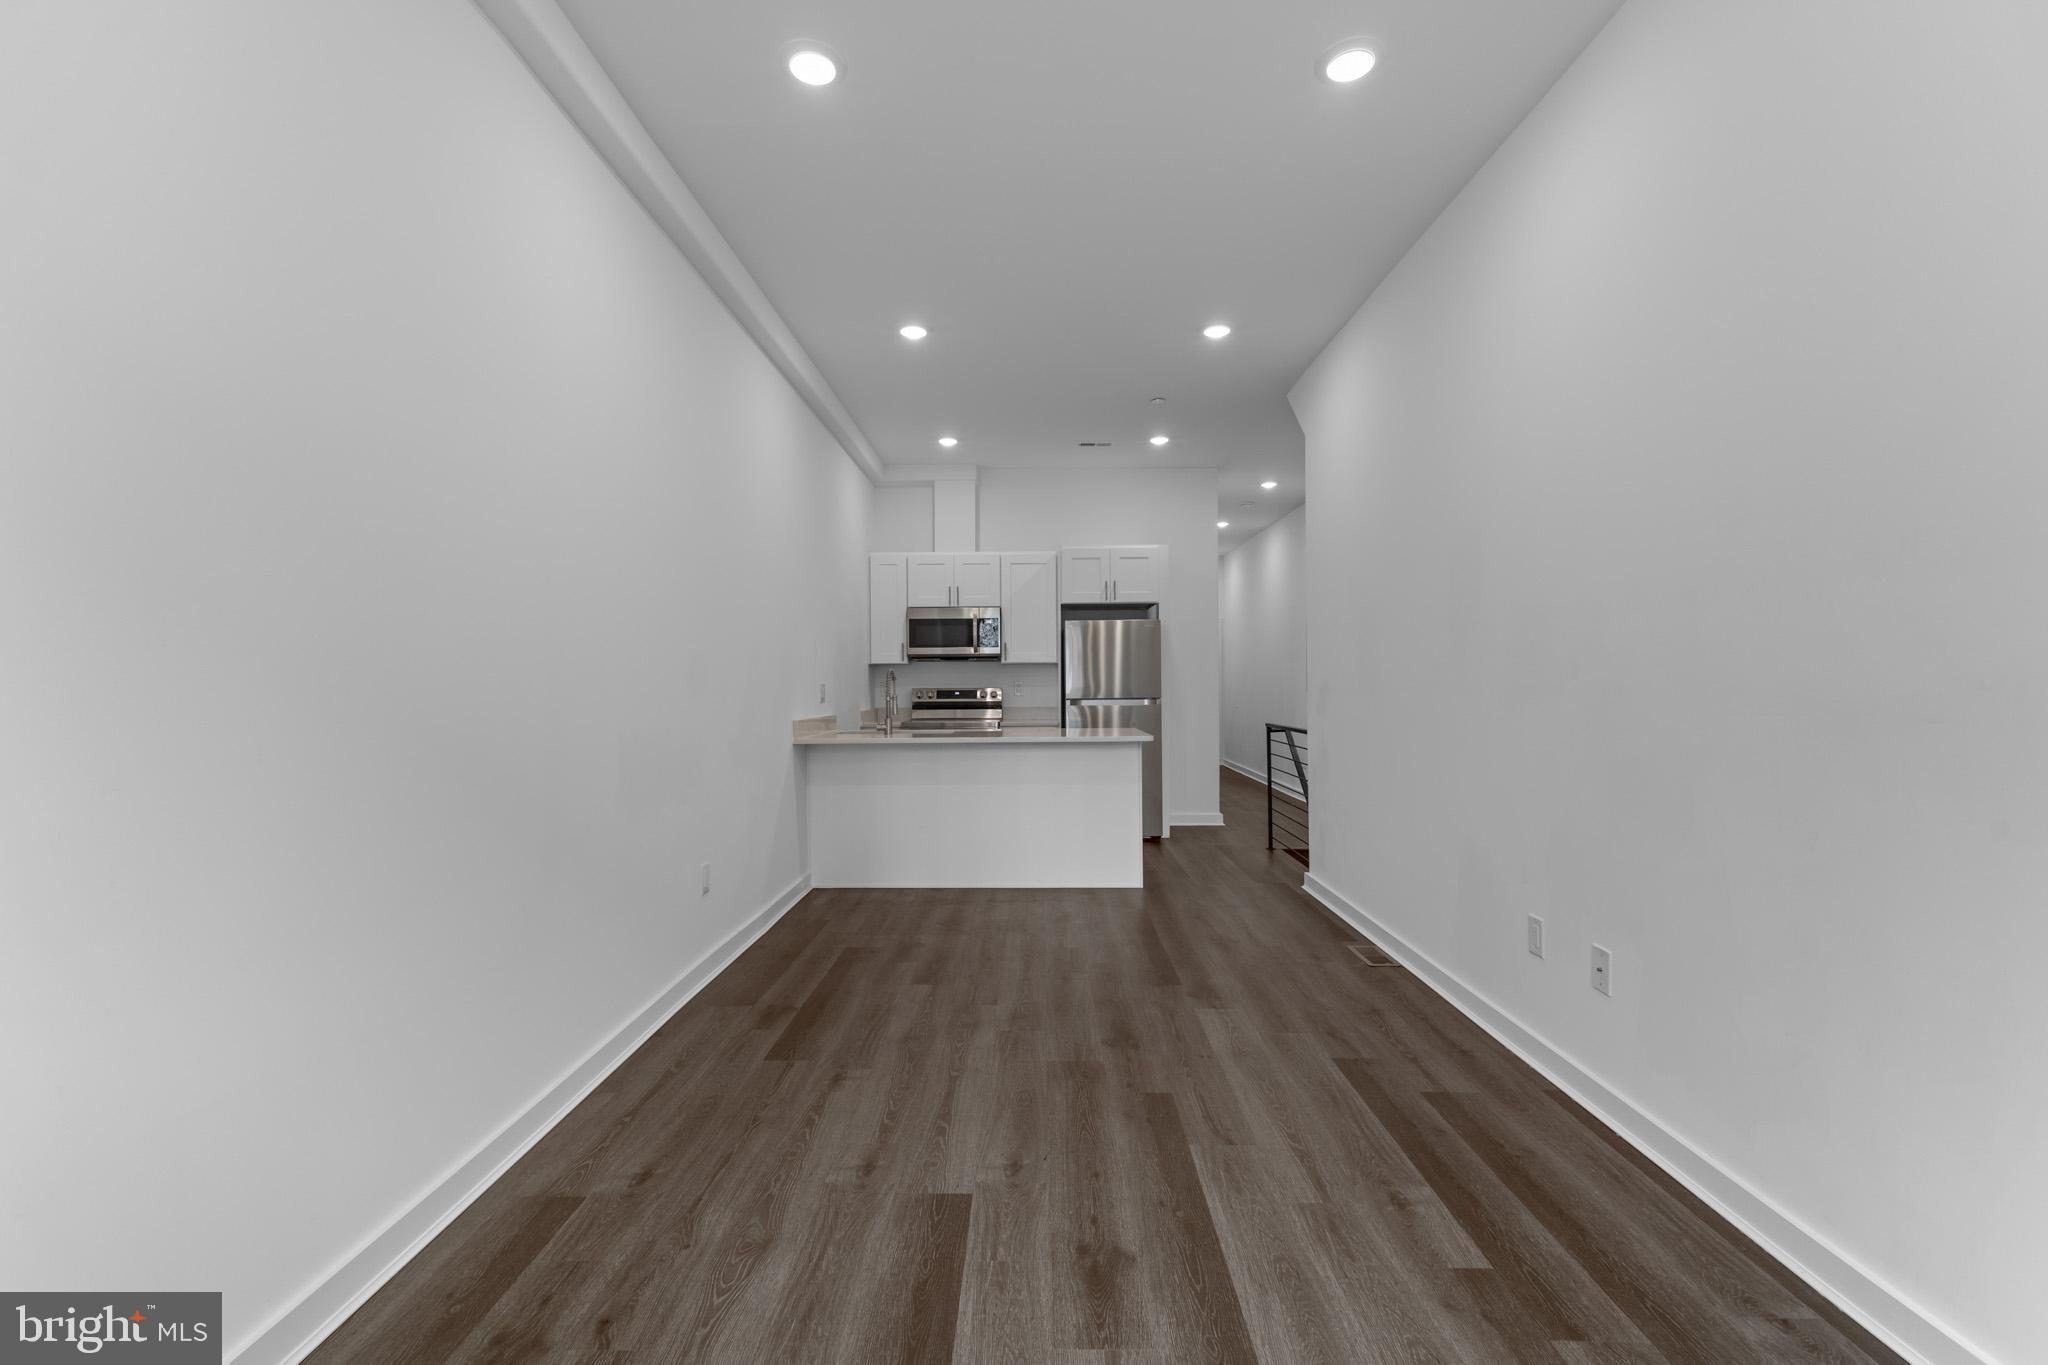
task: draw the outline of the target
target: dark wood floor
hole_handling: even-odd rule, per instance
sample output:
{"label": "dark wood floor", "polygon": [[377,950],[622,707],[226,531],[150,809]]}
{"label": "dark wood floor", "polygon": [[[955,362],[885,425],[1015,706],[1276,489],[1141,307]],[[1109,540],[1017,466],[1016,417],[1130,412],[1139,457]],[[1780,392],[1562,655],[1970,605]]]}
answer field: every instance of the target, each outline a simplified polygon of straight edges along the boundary
{"label": "dark wood floor", "polygon": [[1198,1362],[1526,1362],[1561,1365],[1897,1361],[1399,967],[1371,965],[1354,935],[1299,892],[1300,865],[1264,849],[1262,788],[1225,772],[1226,829],[1185,831],[1147,852],[1144,892],[815,892],[717,979],[312,1356],[317,1365],[929,1362],[1192,1365]]}

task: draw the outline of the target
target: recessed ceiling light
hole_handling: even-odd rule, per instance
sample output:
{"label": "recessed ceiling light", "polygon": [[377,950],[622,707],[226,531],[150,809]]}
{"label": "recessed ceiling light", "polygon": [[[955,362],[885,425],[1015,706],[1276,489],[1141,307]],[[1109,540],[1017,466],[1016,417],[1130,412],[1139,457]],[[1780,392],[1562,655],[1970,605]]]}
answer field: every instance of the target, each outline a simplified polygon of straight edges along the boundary
{"label": "recessed ceiling light", "polygon": [[1216,523],[1217,529],[1227,529],[1230,524],[1227,520],[1220,520]]}
{"label": "recessed ceiling light", "polygon": [[950,449],[958,445],[958,438],[948,435],[938,438],[937,444],[944,448]]}
{"label": "recessed ceiling light", "polygon": [[899,330],[899,335],[908,340],[915,341],[924,339],[928,334],[928,330],[923,326],[915,323],[902,326]]}
{"label": "recessed ceiling light", "polygon": [[1341,48],[1327,56],[1323,65],[1323,73],[1327,79],[1337,83],[1349,83],[1361,79],[1373,69],[1376,63],[1376,54],[1368,48],[1347,43]]}
{"label": "recessed ceiling light", "polygon": [[1261,483],[1260,487],[1265,490],[1272,490],[1278,487],[1277,481],[1268,480]]}
{"label": "recessed ceiling light", "polygon": [[1230,335],[1232,330],[1228,324],[1216,323],[1205,327],[1202,333],[1206,338],[1213,340],[1220,340]]}
{"label": "recessed ceiling light", "polygon": [[1164,434],[1158,434],[1150,437],[1150,444],[1156,447],[1164,446],[1169,443],[1170,437]]}
{"label": "recessed ceiling light", "polygon": [[835,80],[838,74],[838,64],[830,55],[814,47],[804,46],[793,51],[788,58],[787,66],[791,74],[802,83],[813,86],[825,86]]}

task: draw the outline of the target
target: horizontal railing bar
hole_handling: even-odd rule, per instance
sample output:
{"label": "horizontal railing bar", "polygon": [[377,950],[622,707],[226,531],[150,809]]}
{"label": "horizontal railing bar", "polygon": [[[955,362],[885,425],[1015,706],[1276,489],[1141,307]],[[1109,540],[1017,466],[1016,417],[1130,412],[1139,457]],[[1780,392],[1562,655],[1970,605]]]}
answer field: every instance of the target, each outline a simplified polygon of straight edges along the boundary
{"label": "horizontal railing bar", "polygon": [[1307,727],[1265,721],[1267,739],[1266,782],[1268,789],[1268,847],[1288,852],[1307,861],[1310,811],[1307,770]]}

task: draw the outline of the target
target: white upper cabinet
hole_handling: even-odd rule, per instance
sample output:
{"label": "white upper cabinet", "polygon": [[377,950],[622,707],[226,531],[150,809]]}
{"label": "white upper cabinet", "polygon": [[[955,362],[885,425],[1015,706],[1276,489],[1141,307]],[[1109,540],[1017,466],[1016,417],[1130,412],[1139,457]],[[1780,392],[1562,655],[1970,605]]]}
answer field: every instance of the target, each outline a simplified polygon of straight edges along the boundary
{"label": "white upper cabinet", "polygon": [[1070,547],[1058,551],[873,554],[869,556],[870,663],[889,664],[908,663],[905,615],[913,607],[1001,607],[1004,662],[1057,665],[1060,652],[1060,610],[1061,604],[1162,603],[1166,581],[1166,548],[1161,546]]}
{"label": "white upper cabinet", "polygon": [[1000,556],[1002,595],[1004,660],[1011,663],[1058,663],[1060,647],[1058,575],[1058,555],[1049,552],[1007,553]]}
{"label": "white upper cabinet", "polygon": [[908,580],[908,555],[873,554],[869,556],[870,642],[870,662],[876,664],[906,663],[908,659],[905,632]]}
{"label": "white upper cabinet", "polygon": [[1061,550],[1060,577],[1061,601],[1069,603],[1103,602],[1109,600],[1110,552],[1107,548],[1068,548]]}
{"label": "white upper cabinet", "polygon": [[1166,548],[1162,546],[1069,547],[1061,551],[1061,601],[1074,604],[1110,602],[1155,603],[1164,600]]}
{"label": "white upper cabinet", "polygon": [[1001,557],[992,553],[961,554],[953,556],[954,605],[966,607],[996,607],[1004,605]]}
{"label": "white upper cabinet", "polygon": [[951,554],[915,553],[906,556],[908,581],[907,605],[911,607],[981,606],[994,607],[1001,605],[1001,583],[1000,556],[993,553],[971,553]]}
{"label": "white upper cabinet", "polygon": [[941,607],[953,605],[954,573],[954,557],[949,554],[912,554],[907,556],[907,607]]}
{"label": "white upper cabinet", "polygon": [[1115,547],[1111,552],[1110,565],[1111,600],[1121,602],[1158,602],[1162,600],[1165,583],[1165,548],[1160,546]]}

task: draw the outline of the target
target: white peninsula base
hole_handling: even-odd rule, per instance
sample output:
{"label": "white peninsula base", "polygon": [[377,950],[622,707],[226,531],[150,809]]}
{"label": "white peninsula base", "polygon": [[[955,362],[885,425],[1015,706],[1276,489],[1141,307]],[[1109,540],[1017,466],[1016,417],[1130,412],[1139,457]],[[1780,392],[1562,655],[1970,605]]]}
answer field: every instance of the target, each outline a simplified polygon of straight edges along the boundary
{"label": "white peninsula base", "polygon": [[997,737],[919,738],[868,733],[817,735],[796,740],[805,756],[807,829],[812,885],[819,887],[1136,887],[1143,886],[1142,777],[1140,744],[1150,740],[1141,730],[1067,737],[1056,730],[1031,730]]}

